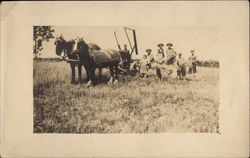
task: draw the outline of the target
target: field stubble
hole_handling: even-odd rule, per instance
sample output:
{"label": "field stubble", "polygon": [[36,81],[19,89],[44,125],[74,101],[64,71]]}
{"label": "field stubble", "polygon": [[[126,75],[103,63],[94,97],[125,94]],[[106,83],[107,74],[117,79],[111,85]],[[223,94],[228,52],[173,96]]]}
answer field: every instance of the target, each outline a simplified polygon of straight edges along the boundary
{"label": "field stubble", "polygon": [[[156,82],[154,75],[142,79],[138,76],[132,76],[123,77],[123,80],[114,85],[106,84],[100,84],[94,87],[89,88],[84,84],[70,84],[71,75],[70,66],[64,62],[38,61],[34,60],[33,77],[34,117],[34,132],[37,133],[147,133],[170,132],[209,132],[214,133],[219,131],[219,68],[204,68],[198,67],[198,73],[194,75],[188,75],[189,81],[172,81],[171,83],[164,81],[160,81]],[[108,71],[104,69],[103,78],[108,78]]]}

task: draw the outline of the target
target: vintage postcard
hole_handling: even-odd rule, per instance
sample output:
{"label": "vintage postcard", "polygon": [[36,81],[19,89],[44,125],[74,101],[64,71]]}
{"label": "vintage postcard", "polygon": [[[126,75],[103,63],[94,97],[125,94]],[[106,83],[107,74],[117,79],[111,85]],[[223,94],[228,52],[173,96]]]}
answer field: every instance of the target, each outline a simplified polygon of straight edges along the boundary
{"label": "vintage postcard", "polygon": [[249,30],[248,3],[243,1],[235,2],[214,2],[210,1],[188,2],[161,1],[153,2],[147,1],[121,2],[109,1],[101,2],[87,1],[85,2],[3,2],[1,8],[1,156],[6,157],[161,157],[248,157],[249,153],[249,82],[249,36]]}

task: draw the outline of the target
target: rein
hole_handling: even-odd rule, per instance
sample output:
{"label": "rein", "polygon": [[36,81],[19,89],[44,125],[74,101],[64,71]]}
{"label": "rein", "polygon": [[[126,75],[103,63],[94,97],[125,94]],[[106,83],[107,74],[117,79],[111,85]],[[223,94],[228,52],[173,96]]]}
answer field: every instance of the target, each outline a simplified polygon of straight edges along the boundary
{"label": "rein", "polygon": [[[62,59],[68,63],[74,62],[79,63],[80,61],[79,60],[71,59],[70,60],[69,55],[66,48],[66,44],[64,44],[63,47],[65,48],[62,48],[63,55],[60,55],[61,59]],[[66,41],[64,42],[66,43]]]}

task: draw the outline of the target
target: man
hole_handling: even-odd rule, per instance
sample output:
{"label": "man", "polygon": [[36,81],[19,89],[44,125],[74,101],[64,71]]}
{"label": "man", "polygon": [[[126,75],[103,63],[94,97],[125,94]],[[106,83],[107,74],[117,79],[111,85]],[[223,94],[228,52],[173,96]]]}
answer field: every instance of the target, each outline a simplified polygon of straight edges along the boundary
{"label": "man", "polygon": [[186,72],[185,61],[182,57],[182,55],[180,52],[178,55],[177,61],[177,65],[178,67],[177,72],[178,78],[182,80],[182,79],[186,79]]}
{"label": "man", "polygon": [[127,46],[128,45],[124,44],[124,48],[123,51],[126,56],[127,63],[128,62],[130,62],[131,58],[129,50],[128,51]]}
{"label": "man", "polygon": [[147,66],[148,64],[147,55],[143,55],[142,59],[140,61],[141,64],[140,69],[140,75],[141,77],[145,77],[146,79],[147,75],[148,67]]}
{"label": "man", "polygon": [[197,59],[195,55],[194,54],[195,51],[193,50],[191,50],[191,56],[189,58],[190,64],[191,62],[191,67],[189,69],[189,73],[196,73],[197,72],[196,67]]}
{"label": "man", "polygon": [[148,62],[148,67],[151,68],[151,63],[154,62],[154,57],[152,53],[151,54],[152,50],[150,49],[146,49],[147,55],[146,53],[146,57]]}
{"label": "man", "polygon": [[165,56],[164,51],[165,50],[161,47],[165,46],[161,43],[157,45],[159,48],[157,52],[156,58],[156,62],[159,64],[162,64],[164,61]]}
{"label": "man", "polygon": [[146,49],[146,53],[148,54],[143,55],[142,59],[140,61],[141,64],[140,69],[140,73],[142,77],[146,77],[146,74],[148,70],[149,69],[151,68],[151,64],[154,60],[154,57],[152,53],[151,55],[152,50],[150,49]]}
{"label": "man", "polygon": [[166,50],[166,63],[167,65],[171,65],[174,64],[176,57],[176,53],[172,47],[174,45],[171,43],[167,43],[168,48]]}
{"label": "man", "polygon": [[126,69],[130,67],[131,57],[129,50],[128,51],[127,46],[128,45],[124,44],[124,49],[122,50],[120,50],[120,52],[122,59],[123,63],[123,67],[126,68]]}

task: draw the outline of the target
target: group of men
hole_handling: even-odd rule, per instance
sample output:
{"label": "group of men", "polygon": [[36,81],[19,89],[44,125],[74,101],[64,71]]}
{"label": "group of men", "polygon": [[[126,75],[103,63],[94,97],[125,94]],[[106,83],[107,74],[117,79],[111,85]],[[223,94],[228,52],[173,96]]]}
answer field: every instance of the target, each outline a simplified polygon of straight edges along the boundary
{"label": "group of men", "polygon": [[[141,67],[140,72],[142,77],[146,77],[147,71],[151,68],[151,64],[154,63],[161,65],[176,66],[177,68],[177,74],[179,79],[186,79],[186,67],[187,63],[185,59],[182,58],[182,54],[180,53],[179,53],[177,58],[177,54],[173,48],[172,49],[173,45],[172,43],[168,43],[166,44],[167,48],[165,51],[163,47],[165,45],[161,43],[156,46],[160,47],[158,48],[156,56],[153,55],[151,49],[146,49],[146,53],[141,60]],[[189,69],[189,73],[196,73],[196,66],[197,60],[195,55],[194,54],[194,50],[191,50],[191,54],[188,59],[188,63],[190,63]]]}

